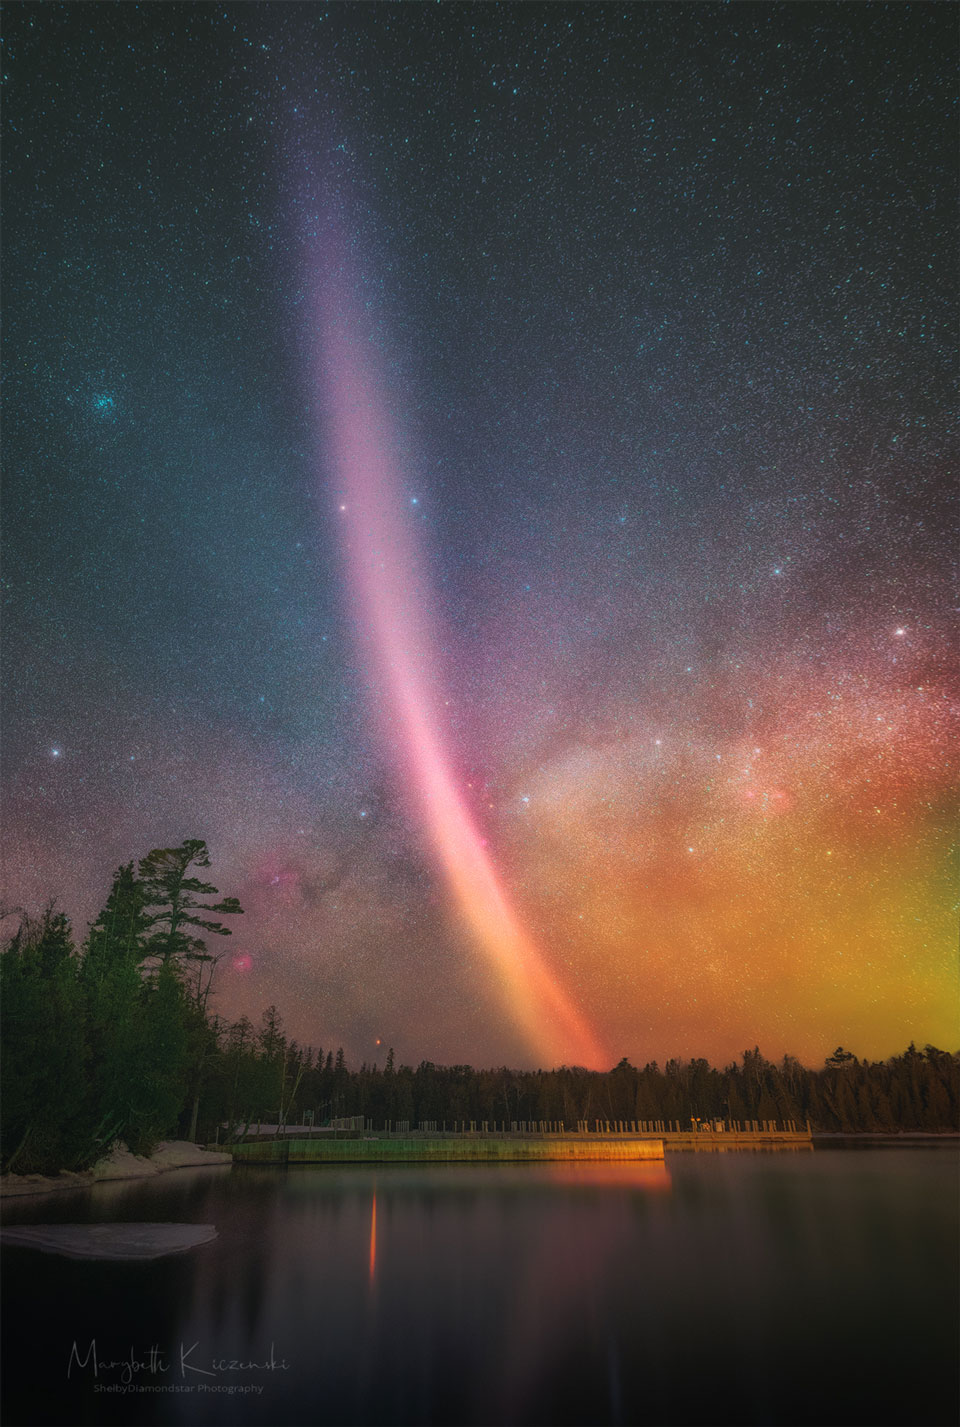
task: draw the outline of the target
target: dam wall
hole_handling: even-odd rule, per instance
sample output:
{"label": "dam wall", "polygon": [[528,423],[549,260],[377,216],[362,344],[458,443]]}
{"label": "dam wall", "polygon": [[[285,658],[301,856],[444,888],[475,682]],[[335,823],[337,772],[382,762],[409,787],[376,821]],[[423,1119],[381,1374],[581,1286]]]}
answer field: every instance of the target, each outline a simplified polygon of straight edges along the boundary
{"label": "dam wall", "polygon": [[664,1159],[663,1138],[631,1136],[576,1136],[554,1135],[505,1137],[440,1135],[405,1138],[291,1138],[254,1140],[225,1146],[236,1162],[261,1164],[391,1162],[647,1161]]}

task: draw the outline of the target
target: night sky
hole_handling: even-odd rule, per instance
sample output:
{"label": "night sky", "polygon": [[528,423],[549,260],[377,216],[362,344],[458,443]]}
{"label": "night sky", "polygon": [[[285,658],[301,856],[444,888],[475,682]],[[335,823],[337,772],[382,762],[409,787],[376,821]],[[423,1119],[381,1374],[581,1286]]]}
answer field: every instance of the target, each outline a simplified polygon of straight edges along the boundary
{"label": "night sky", "polygon": [[949,850],[955,817],[956,686],[950,591],[956,294],[955,7],[947,4],[76,4],[16,4],[5,15],[5,903],[35,911],[55,896],[82,936],[120,863],[192,836],[208,840],[214,882],[246,907],[218,970],[217,1010],[230,1017],[277,1003],[291,1035],[363,1059],[519,1064],[791,1052],[814,1064],[839,1043],[870,1058],[955,1039],[956,917]]}

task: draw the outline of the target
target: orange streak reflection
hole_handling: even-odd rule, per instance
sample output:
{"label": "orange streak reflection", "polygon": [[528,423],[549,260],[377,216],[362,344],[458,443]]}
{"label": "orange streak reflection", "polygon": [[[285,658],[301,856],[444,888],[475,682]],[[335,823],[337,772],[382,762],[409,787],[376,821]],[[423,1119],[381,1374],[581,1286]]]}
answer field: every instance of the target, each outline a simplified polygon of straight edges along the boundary
{"label": "orange streak reflection", "polygon": [[633,1188],[646,1191],[669,1192],[672,1187],[671,1178],[664,1160],[635,1162],[621,1161],[547,1162],[538,1167],[553,1180],[567,1187],[590,1187]]}
{"label": "orange streak reflection", "polygon": [[375,1275],[376,1261],[376,1210],[377,1206],[376,1191],[374,1191],[372,1202],[371,1212],[369,1248],[369,1277],[372,1284]]}

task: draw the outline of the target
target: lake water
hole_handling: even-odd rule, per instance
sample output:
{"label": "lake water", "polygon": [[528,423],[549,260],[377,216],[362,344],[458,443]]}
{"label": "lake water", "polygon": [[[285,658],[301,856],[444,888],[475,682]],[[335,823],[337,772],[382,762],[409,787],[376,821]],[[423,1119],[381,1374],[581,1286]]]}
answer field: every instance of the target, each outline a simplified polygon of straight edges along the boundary
{"label": "lake water", "polygon": [[[7,1203],[6,1222],[173,1221],[216,1224],[218,1240],[183,1255],[145,1264],[72,1261],[26,1249],[5,1250],[4,1315],[5,1427],[30,1424],[199,1423],[392,1427],[396,1424],[551,1424],[953,1424],[957,1419],[957,1151],[942,1148],[668,1155],[665,1164],[232,1168],[181,1171],[158,1179]],[[80,1365],[95,1340],[99,1371]]]}

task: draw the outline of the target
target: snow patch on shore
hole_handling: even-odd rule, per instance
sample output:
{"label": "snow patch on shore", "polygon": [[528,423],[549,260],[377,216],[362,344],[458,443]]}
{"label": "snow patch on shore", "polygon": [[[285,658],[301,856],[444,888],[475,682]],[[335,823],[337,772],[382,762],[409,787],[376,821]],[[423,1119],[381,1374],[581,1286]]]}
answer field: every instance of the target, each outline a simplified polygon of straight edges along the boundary
{"label": "snow patch on shore", "polygon": [[64,1171],[54,1176],[8,1174],[0,1177],[0,1198],[39,1194],[60,1190],[84,1188],[101,1181],[143,1179],[178,1168],[228,1164],[232,1162],[232,1154],[225,1152],[208,1150],[186,1141],[165,1141],[160,1143],[151,1157],[136,1156],[118,1142],[109,1153],[89,1170],[81,1172]]}

